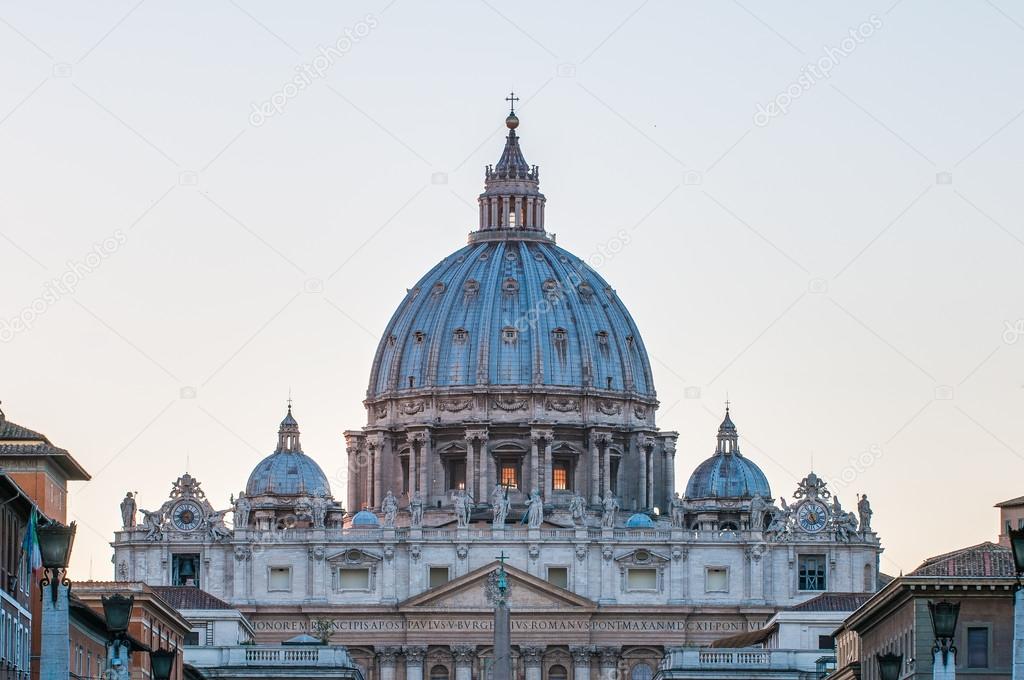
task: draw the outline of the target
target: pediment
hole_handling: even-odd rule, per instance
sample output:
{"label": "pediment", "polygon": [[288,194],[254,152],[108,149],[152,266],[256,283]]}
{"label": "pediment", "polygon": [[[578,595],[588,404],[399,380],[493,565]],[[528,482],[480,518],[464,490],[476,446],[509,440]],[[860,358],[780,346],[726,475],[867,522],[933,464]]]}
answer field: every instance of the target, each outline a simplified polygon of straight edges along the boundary
{"label": "pediment", "polygon": [[329,563],[340,564],[363,565],[363,564],[380,562],[383,557],[379,554],[357,548],[350,548],[330,555],[326,558]]}
{"label": "pediment", "polygon": [[[399,610],[411,613],[434,610],[492,610],[492,605],[485,592],[486,582],[490,574],[499,568],[498,560],[465,575],[412,597],[399,604]],[[510,607],[513,612],[527,610],[531,611],[575,609],[581,611],[596,609],[596,604],[590,600],[531,575],[507,564],[505,569],[510,586]]]}
{"label": "pediment", "polygon": [[614,561],[620,564],[624,564],[640,566],[659,566],[668,563],[670,559],[666,555],[643,548],[638,548],[624,553],[614,557]]}

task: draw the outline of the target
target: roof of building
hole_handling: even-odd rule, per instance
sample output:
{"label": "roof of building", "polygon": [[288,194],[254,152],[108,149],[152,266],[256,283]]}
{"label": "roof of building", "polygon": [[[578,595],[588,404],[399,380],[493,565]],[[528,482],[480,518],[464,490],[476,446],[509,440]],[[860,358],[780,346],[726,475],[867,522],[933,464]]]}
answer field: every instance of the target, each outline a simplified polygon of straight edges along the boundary
{"label": "roof of building", "polygon": [[727,406],[725,417],[719,428],[715,453],[699,465],[691,475],[686,487],[686,497],[690,499],[725,498],[751,498],[756,495],[766,498],[771,498],[771,489],[766,477],[757,465],[743,456],[739,449],[737,429],[731,418]]}
{"label": "roof of building", "polygon": [[75,460],[67,450],[54,446],[45,435],[8,420],[4,412],[0,409],[0,458],[13,457],[31,457],[35,458],[44,457],[51,458],[62,469],[69,480],[80,481],[86,481],[91,478],[87,471]]}
{"label": "roof of building", "polygon": [[871,598],[875,593],[826,592],[794,606],[790,607],[785,611],[800,612],[851,612],[856,610]]}
{"label": "roof of building", "polygon": [[996,504],[994,507],[1014,507],[1024,505],[1024,496],[1020,496],[1015,498],[1004,501]]}
{"label": "roof of building", "polygon": [[988,577],[1016,577],[1016,570],[1010,549],[991,542],[986,542],[928,558],[907,576],[984,578]]}
{"label": "roof of building", "polygon": [[194,586],[150,586],[156,594],[177,610],[227,610],[234,609],[231,605],[199,588]]}
{"label": "roof of building", "polygon": [[655,523],[647,514],[641,513],[635,513],[628,518],[625,524],[625,528],[655,528]]}
{"label": "roof of building", "polygon": [[778,625],[773,623],[761,629],[720,638],[712,642],[708,647],[715,648],[722,648],[737,649],[749,647],[756,647],[762,644],[778,629]]}
{"label": "roof of building", "polygon": [[379,527],[380,525],[379,519],[376,514],[368,510],[364,509],[356,513],[352,519],[351,526],[356,527]]}

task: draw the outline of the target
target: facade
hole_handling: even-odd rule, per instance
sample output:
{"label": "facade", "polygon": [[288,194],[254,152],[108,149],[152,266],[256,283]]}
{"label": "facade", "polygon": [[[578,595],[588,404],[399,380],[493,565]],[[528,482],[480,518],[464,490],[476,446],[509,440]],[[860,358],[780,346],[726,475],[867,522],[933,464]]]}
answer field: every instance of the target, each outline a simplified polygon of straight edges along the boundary
{"label": "facade", "polygon": [[367,680],[465,680],[486,677],[491,657],[492,610],[484,589],[499,560],[505,562],[511,583],[512,636],[517,676],[529,680],[584,680],[615,667],[633,680],[650,680],[667,647],[708,644],[719,637],[759,629],[777,612],[825,592],[874,592],[880,548],[866,496],[853,513],[811,472],[791,494],[774,495],[763,472],[740,451],[738,430],[727,408],[712,451],[683,486],[676,485],[676,434],[656,427],[657,400],[651,366],[637,326],[612,287],[578,257],[560,248],[545,230],[545,196],[539,192],[539,171],[524,160],[514,112],[506,121],[509,132],[499,162],[486,170],[477,231],[412,287],[387,325],[370,370],[366,426],[345,433],[348,457],[346,500],[336,497],[323,471],[302,449],[300,428],[290,406],[278,429],[277,446],[252,472],[237,499],[212,501],[190,474],[176,480],[167,499],[147,499],[144,511],[129,494],[122,503],[123,528],[113,540],[116,579],[160,586],[197,586],[242,612],[253,625],[256,644],[277,644],[321,626],[349,651]]}
{"label": "facade", "polygon": [[30,596],[33,586],[27,560],[23,558],[22,542],[35,505],[19,486],[7,475],[0,471],[0,679],[21,680],[30,677],[31,633],[33,620],[32,603]]}
{"label": "facade", "polygon": [[903,656],[904,664],[903,678],[915,680],[932,677],[935,640],[928,606],[928,602],[949,601],[961,604],[953,643],[957,650],[955,664],[957,674],[980,680],[1009,679],[1011,674],[1014,627],[1014,597],[1017,581],[1012,554],[1008,548],[989,542],[931,557],[909,574],[894,579],[851,615],[836,632],[837,650],[840,668],[835,678],[878,680],[877,654],[892,652]]}
{"label": "facade", "polygon": [[[44,518],[67,523],[67,501],[68,481],[88,481],[91,477],[69,452],[52,444],[45,435],[10,421],[0,409],[0,468],[31,500]],[[32,613],[31,630],[29,641],[31,649],[31,679],[38,680],[40,671],[42,603],[38,582],[26,575],[24,582],[29,586],[29,600]]]}

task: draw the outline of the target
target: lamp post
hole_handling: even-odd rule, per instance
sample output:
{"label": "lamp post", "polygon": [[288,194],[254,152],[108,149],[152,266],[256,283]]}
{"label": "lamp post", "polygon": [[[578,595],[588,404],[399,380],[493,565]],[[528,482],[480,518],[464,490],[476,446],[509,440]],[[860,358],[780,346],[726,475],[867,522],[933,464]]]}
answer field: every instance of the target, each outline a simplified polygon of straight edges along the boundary
{"label": "lamp post", "polygon": [[112,680],[127,680],[130,676],[130,657],[131,647],[127,634],[134,602],[134,595],[126,596],[116,593],[110,596],[102,596],[101,600],[108,634],[107,651],[107,672],[106,677]]}
{"label": "lamp post", "polygon": [[150,652],[150,667],[153,680],[170,680],[172,674],[177,652],[172,649],[168,650],[158,649]]}
{"label": "lamp post", "polygon": [[[69,625],[68,595],[71,584],[66,574],[76,530],[74,521],[68,527],[55,521],[37,523],[36,531],[44,575],[40,581],[40,594],[42,601],[40,641],[42,649],[47,650],[40,658],[40,678],[46,680],[69,677],[70,670]],[[43,597],[46,587],[50,586],[50,598]]]}
{"label": "lamp post", "polygon": [[1021,583],[1021,576],[1024,571],[1024,529],[1009,529],[1008,534],[1013,555],[1018,583],[1015,593],[1014,608],[1014,638],[1012,654],[1012,680],[1024,680],[1024,590]]}
{"label": "lamp post", "polygon": [[945,601],[935,602],[929,601],[928,605],[935,639],[933,650],[933,679],[951,680],[955,678],[956,648],[953,643],[960,606],[960,603]]}
{"label": "lamp post", "polygon": [[899,680],[901,674],[903,663],[903,656],[890,652],[886,654],[876,654],[877,664],[878,662],[880,680]]}

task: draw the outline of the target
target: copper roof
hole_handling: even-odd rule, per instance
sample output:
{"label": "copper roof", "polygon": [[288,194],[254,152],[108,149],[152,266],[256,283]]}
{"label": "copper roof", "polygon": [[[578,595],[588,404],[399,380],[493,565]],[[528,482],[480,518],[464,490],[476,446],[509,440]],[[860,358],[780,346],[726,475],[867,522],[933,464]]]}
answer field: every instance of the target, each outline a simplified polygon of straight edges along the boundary
{"label": "copper roof", "polygon": [[907,576],[946,577],[999,577],[1016,578],[1016,571],[1010,549],[990,542],[979,544],[929,558]]}
{"label": "copper roof", "polygon": [[777,624],[772,624],[761,629],[720,638],[712,642],[709,646],[712,648],[725,648],[734,649],[759,646],[778,629]]}

